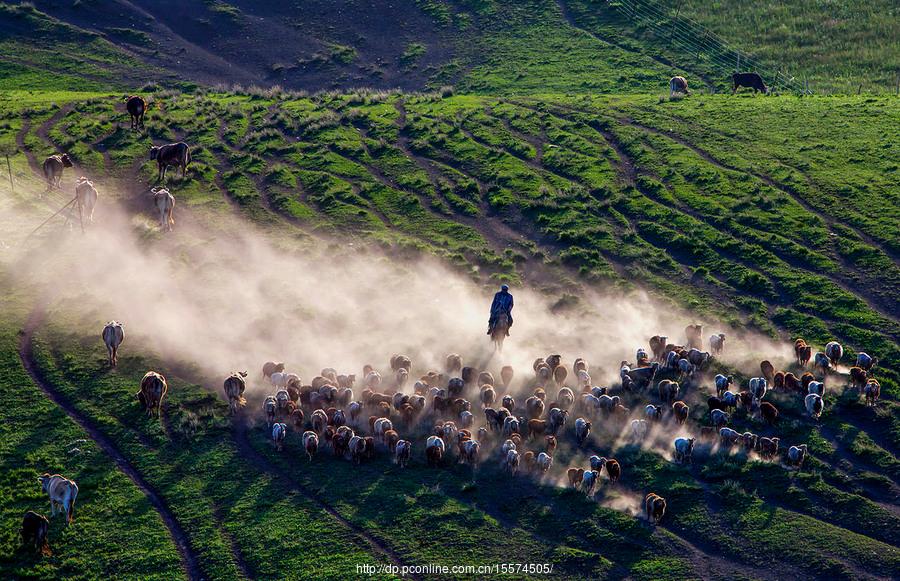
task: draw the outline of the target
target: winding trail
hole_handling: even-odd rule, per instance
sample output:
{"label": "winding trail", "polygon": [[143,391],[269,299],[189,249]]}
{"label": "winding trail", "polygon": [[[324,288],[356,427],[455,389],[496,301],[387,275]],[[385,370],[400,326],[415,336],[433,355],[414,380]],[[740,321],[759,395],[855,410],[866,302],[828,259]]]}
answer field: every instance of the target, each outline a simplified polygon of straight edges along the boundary
{"label": "winding trail", "polygon": [[199,557],[192,547],[187,535],[159,493],[148,483],[140,472],[131,464],[108,437],[88,418],[84,415],[43,376],[34,360],[33,339],[34,331],[46,320],[46,299],[40,299],[29,315],[21,334],[18,354],[23,366],[34,382],[49,399],[60,408],[85,431],[88,435],[115,463],[117,467],[142,491],[161,518],[178,550],[184,571],[189,579],[199,581],[206,578],[199,563]]}

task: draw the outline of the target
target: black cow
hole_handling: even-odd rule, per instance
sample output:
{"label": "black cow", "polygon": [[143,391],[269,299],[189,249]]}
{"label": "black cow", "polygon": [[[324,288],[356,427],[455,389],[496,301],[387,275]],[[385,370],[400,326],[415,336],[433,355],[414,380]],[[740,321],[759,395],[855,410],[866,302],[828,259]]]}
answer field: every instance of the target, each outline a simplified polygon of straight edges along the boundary
{"label": "black cow", "polygon": [[158,180],[161,181],[165,179],[166,170],[168,166],[180,167],[182,171],[182,177],[184,177],[186,172],[187,167],[191,161],[190,147],[184,142],[151,147],[150,153],[150,160],[156,160],[158,164],[159,174]]}
{"label": "black cow", "polygon": [[760,91],[758,92],[768,93],[769,89],[764,83],[760,75],[756,73],[736,73],[732,75],[733,87],[733,95],[739,87],[746,87],[754,89],[754,92]]}
{"label": "black cow", "polygon": [[24,546],[32,546],[34,551],[49,554],[49,548],[47,544],[47,537],[49,529],[49,522],[47,518],[39,514],[32,511],[27,511],[24,516],[21,530],[22,542]]}
{"label": "black cow", "polygon": [[126,107],[131,119],[131,129],[136,129],[144,127],[144,115],[147,108],[147,104],[145,100],[139,96],[129,96],[126,101]]}

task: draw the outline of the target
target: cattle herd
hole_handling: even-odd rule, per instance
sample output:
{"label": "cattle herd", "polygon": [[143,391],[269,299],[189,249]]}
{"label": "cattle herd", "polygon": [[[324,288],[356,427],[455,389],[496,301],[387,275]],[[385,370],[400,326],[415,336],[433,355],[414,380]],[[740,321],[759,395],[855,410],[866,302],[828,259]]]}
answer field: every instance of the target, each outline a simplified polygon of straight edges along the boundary
{"label": "cattle herd", "polygon": [[[624,434],[632,444],[644,444],[654,426],[668,423],[687,433],[690,408],[684,399],[701,384],[715,358],[725,350],[725,334],[710,335],[707,351],[703,351],[702,325],[688,325],[683,346],[669,343],[667,336],[651,336],[647,348],[637,348],[634,364],[622,361],[617,382],[609,386],[594,386],[586,359],[574,359],[571,376],[559,353],[535,360],[525,384],[531,395],[518,402],[511,386],[515,374],[511,366],[501,367],[497,379],[491,372],[464,365],[460,355],[448,354],[442,371],[430,370],[411,381],[412,361],[404,355],[393,355],[384,375],[369,364],[363,367],[361,389],[357,391],[355,374],[341,374],[327,367],[306,384],[298,374],[287,372],[283,363],[267,362],[260,379],[275,392],[265,397],[261,408],[274,446],[280,453],[287,438],[298,437],[302,452],[310,463],[328,447],[334,457],[360,464],[385,451],[400,468],[408,467],[417,435],[423,441],[426,466],[439,467],[450,458],[473,467],[492,457],[510,477],[522,473],[544,477],[552,471],[554,455],[562,440],[578,449],[589,447],[591,431],[598,428]],[[743,391],[732,375],[717,374],[712,378],[716,395],[707,397],[704,425],[671,441],[672,459],[677,463],[691,463],[696,440],[714,441],[724,450],[740,447],[767,460],[774,459],[782,448],[779,438],[737,431],[727,426],[738,408],[744,409],[751,419],[776,427],[780,411],[764,397],[772,390],[798,393],[810,418],[817,421],[824,408],[825,378],[836,370],[844,350],[838,342],[830,342],[812,358],[811,346],[799,338],[795,343],[796,371],[777,371],[769,361],[760,362],[760,376],[751,378]],[[604,473],[612,486],[620,479],[624,467],[615,459],[592,454],[584,466],[569,466],[565,472],[568,485],[592,497]],[[51,518],[59,507],[71,524],[78,490],[76,483],[60,475],[43,474],[38,480],[51,501]],[[866,405],[876,405],[880,394],[879,382],[871,375],[878,359],[860,352],[849,374],[851,387],[864,394]],[[159,416],[168,388],[164,375],[148,370],[136,396],[148,416]],[[151,148],[150,158],[157,161],[159,181],[165,179],[166,167],[175,166],[185,172],[191,160],[190,147],[182,142]],[[21,529],[23,544],[48,554],[49,519],[35,512],[26,512]],[[248,373],[242,370],[228,375],[223,385],[231,416],[243,413]],[[76,183],[76,206],[83,221],[91,221],[98,194],[91,182],[82,177]],[[174,197],[166,188],[151,189],[164,231],[173,228]],[[74,165],[66,153],[49,156],[42,167],[49,187],[59,187],[63,169]],[[110,366],[115,366],[125,327],[113,320],[102,331]],[[643,500],[642,511],[649,522],[659,523],[666,512],[666,499],[650,491]],[[142,128],[147,105],[141,97],[129,97],[126,105],[133,129]],[[786,465],[799,468],[807,455],[806,443],[787,447],[783,458]],[[743,86],[768,91],[756,73],[734,74],[734,89]],[[670,90],[687,94],[687,80],[675,76]],[[642,410],[625,407],[625,400],[642,404]]]}

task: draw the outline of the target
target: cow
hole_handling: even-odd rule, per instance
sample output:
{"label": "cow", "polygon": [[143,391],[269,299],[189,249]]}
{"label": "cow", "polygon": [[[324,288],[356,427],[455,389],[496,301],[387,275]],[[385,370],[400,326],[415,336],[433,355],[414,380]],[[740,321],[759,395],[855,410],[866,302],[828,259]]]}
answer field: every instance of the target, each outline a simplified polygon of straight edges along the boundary
{"label": "cow", "polygon": [[648,404],[645,408],[645,417],[648,422],[657,422],[661,421],[662,417],[662,407],[651,404]]}
{"label": "cow", "polygon": [[514,371],[512,367],[508,365],[501,367],[500,377],[501,379],[501,386],[504,390],[508,388],[514,376]]}
{"label": "cow", "polygon": [[570,484],[573,488],[578,489],[582,482],[585,471],[583,468],[573,468],[575,467],[567,469],[567,478]]}
{"label": "cow", "polygon": [[168,388],[166,380],[164,376],[154,371],[148,371],[144,376],[140,384],[140,390],[137,394],[138,399],[145,408],[148,418],[155,414],[159,418],[162,402],[167,392]]}
{"label": "cow", "polygon": [[460,372],[462,368],[462,360],[460,355],[456,354],[448,354],[445,360],[445,372],[449,375]]}
{"label": "cow", "polygon": [[501,401],[501,406],[505,409],[512,413],[516,407],[516,403],[514,398],[510,395],[505,395]]}
{"label": "cow", "polygon": [[860,367],[855,366],[850,368],[850,387],[857,389],[862,389],[866,383],[867,379],[867,374],[866,370]]}
{"label": "cow", "polygon": [[123,324],[114,320],[107,323],[103,330],[101,335],[108,351],[108,364],[114,368],[117,364],[117,352],[119,347],[124,340],[124,328]]}
{"label": "cow", "polygon": [[649,493],[644,500],[644,510],[647,520],[651,522],[655,525],[659,524],[659,523],[664,516],[666,509],[666,502],[664,498],[654,493]]}
{"label": "cow", "polygon": [[599,472],[595,470],[590,470],[588,471],[582,471],[581,482],[581,489],[584,494],[589,497],[592,495],[597,482],[599,481]]}
{"label": "cow", "polygon": [[183,179],[188,165],[192,162],[190,147],[184,142],[163,145],[150,147],[150,160],[157,160],[158,168],[158,181],[164,181],[168,166],[174,166],[181,169]]}
{"label": "cow", "polygon": [[688,360],[696,369],[705,369],[710,360],[710,352],[703,352],[695,348],[691,348],[687,355]]}
{"label": "cow", "polygon": [[680,387],[678,383],[667,379],[666,379],[659,382],[657,387],[658,391],[658,395],[660,400],[670,404],[674,402],[676,398]]}
{"label": "cow", "polygon": [[483,408],[491,407],[493,405],[496,398],[496,393],[494,389],[489,385],[484,385],[481,390],[480,397],[481,402]]}
{"label": "cow", "polygon": [[872,370],[876,366],[878,362],[878,358],[869,356],[866,352],[860,352],[857,356],[855,366],[863,369],[868,372]]}
{"label": "cow", "polygon": [[735,411],[740,400],[739,394],[730,391],[722,394],[721,403],[725,409],[724,411]]}
{"label": "cow", "polygon": [[402,439],[397,442],[394,452],[394,461],[402,468],[406,468],[411,455],[411,442],[407,440]]}
{"label": "cow", "polygon": [[[275,397],[270,395],[265,398],[263,405],[263,410],[266,416],[267,423],[267,427],[271,428],[274,423],[277,409],[277,403]],[[316,429],[316,413],[314,413],[312,417],[313,428],[319,433],[321,434],[324,429],[325,423],[324,420],[320,429]],[[317,412],[321,412],[324,418],[324,412],[318,409]]]}
{"label": "cow", "polygon": [[766,382],[770,383],[774,382],[775,369],[772,363],[767,360],[763,360],[760,364],[761,373]]}
{"label": "cow", "polygon": [[98,194],[92,182],[83,176],[76,181],[75,188],[75,202],[79,215],[80,222],[83,232],[85,217],[89,223],[93,223],[93,213],[98,198]]}
{"label": "cow", "polygon": [[552,465],[553,460],[551,456],[545,452],[541,452],[537,457],[536,464],[540,472],[547,473]]}
{"label": "cow", "polygon": [[719,431],[720,440],[723,446],[729,448],[735,444],[742,436],[736,431],[730,428],[726,427],[722,427]]}
{"label": "cow", "polygon": [[32,546],[35,552],[39,552],[46,556],[50,556],[50,552],[47,540],[49,529],[49,520],[44,516],[30,510],[25,513],[20,531],[23,546]]}
{"label": "cow", "polygon": [[318,435],[313,431],[304,431],[302,438],[302,444],[310,462],[318,451],[319,440]]}
{"label": "cow", "polygon": [[675,461],[679,463],[683,462],[685,460],[692,463],[692,455],[695,438],[688,438],[680,437],[675,439],[673,443],[675,452],[674,457]]}
{"label": "cow", "polygon": [[686,344],[687,348],[702,348],[703,345],[702,340],[702,325],[692,324],[685,327]]}
{"label": "cow", "polygon": [[749,452],[757,448],[758,444],[759,436],[748,431],[743,433],[741,437],[743,441],[744,448]]}
{"label": "cow", "polygon": [[131,129],[133,130],[144,127],[144,116],[147,109],[147,103],[141,96],[129,96],[126,100],[126,109],[129,114],[131,123]]}
{"label": "cow", "polygon": [[678,360],[679,380],[684,381],[691,379],[693,377],[696,367],[687,359],[683,358]]}
{"label": "cow", "polygon": [[825,386],[824,382],[811,381],[807,388],[807,394],[816,394],[820,396],[824,397],[825,393]]}
{"label": "cow", "polygon": [[272,438],[276,451],[283,451],[283,444],[287,431],[287,426],[283,423],[275,423],[272,428]]}
{"label": "cow", "polygon": [[707,399],[708,411],[709,409],[710,413],[715,410],[720,410],[725,411],[726,406],[722,399],[718,397],[712,396]]}
{"label": "cow", "polygon": [[759,407],[759,412],[761,416],[768,425],[774,425],[777,421],[779,413],[777,408],[769,402],[762,402]]}
{"label": "cow", "polygon": [[760,452],[760,456],[764,459],[772,459],[777,455],[779,446],[780,439],[776,437],[775,438],[759,437],[758,444]]}
{"label": "cow", "polygon": [[798,391],[802,393],[807,393],[808,388],[810,383],[815,382],[815,376],[809,372],[804,372],[800,379],[801,387]]}
{"label": "cow", "polygon": [[473,467],[477,465],[480,448],[479,442],[470,439],[460,443],[460,460]]}
{"label": "cow", "polygon": [[236,414],[238,410],[246,404],[246,400],[243,396],[246,386],[245,378],[247,377],[247,372],[235,372],[226,378],[223,385],[224,391],[229,403],[229,411],[232,416]]}
{"label": "cow", "polygon": [[767,380],[764,378],[756,377],[749,380],[749,391],[757,404],[764,398],[767,391]]}
{"label": "cow", "polygon": [[725,333],[720,333],[709,336],[709,342],[710,352],[714,355],[718,356],[722,353],[724,349],[725,339]]}
{"label": "cow", "polygon": [[799,338],[795,341],[794,348],[798,366],[805,368],[811,357],[811,347],[801,338]]}
{"label": "cow", "polygon": [[817,352],[814,357],[813,361],[813,365],[815,369],[819,370],[820,373],[826,376],[831,368],[831,363],[829,359],[826,354],[821,352]]}
{"label": "cow", "polygon": [[791,446],[788,451],[786,463],[790,466],[794,466],[799,469],[804,461],[808,452],[806,443],[799,446]]}
{"label": "cow", "polygon": [[730,387],[734,382],[734,377],[730,375],[726,376],[722,374],[717,374],[714,379],[716,389],[716,393],[717,397],[721,398],[724,393],[728,391]]}
{"label": "cow", "polygon": [[78,492],[78,487],[75,482],[57,474],[52,475],[45,473],[37,479],[41,484],[43,492],[48,495],[51,503],[51,518],[55,516],[58,506],[61,512],[65,512],[67,525],[71,523],[74,517],[74,507]]}
{"label": "cow", "polygon": [[505,465],[505,468],[509,471],[511,475],[515,475],[517,473],[520,461],[520,457],[518,451],[514,449],[507,450],[506,456],[504,461]]}
{"label": "cow", "polygon": [[574,392],[570,388],[566,387],[562,387],[558,392],[557,397],[557,402],[560,409],[564,410],[568,410],[574,402],[575,400]]}
{"label": "cow", "polygon": [[710,411],[710,417],[711,423],[714,427],[719,428],[723,427],[728,423],[729,419],[729,415],[724,411],[720,409],[715,409]]}
{"label": "cow", "polygon": [[366,443],[364,438],[356,435],[350,438],[347,448],[349,452],[351,461],[355,464],[359,465],[361,463],[366,451]]}
{"label": "cow", "polygon": [[689,95],[688,84],[685,78],[681,76],[673,76],[670,81],[670,97],[674,97],[676,93],[680,93],[685,95]]}
{"label": "cow", "polygon": [[[783,381],[783,385],[784,389],[794,392],[803,392],[804,390],[802,385],[802,381],[795,376],[792,372],[789,372],[784,375]],[[804,376],[813,377],[812,374],[804,374]]]}
{"label": "cow", "polygon": [[803,401],[806,408],[806,413],[817,421],[822,414],[822,412],[825,408],[825,402],[819,394],[813,393],[809,393]]}
{"label": "cow", "polygon": [[69,155],[65,153],[48,156],[44,161],[42,167],[44,176],[48,184],[48,190],[54,188],[59,188],[61,183],[63,172],[65,168],[70,168],[74,165]]}
{"label": "cow", "polygon": [[682,401],[676,401],[672,407],[673,415],[679,425],[684,425],[689,415],[689,407]]}
{"label": "cow", "polygon": [[555,435],[558,433],[559,429],[564,426],[569,413],[568,410],[563,410],[557,407],[552,407],[548,413],[548,427],[550,432]]}
{"label": "cow", "polygon": [[590,421],[588,421],[583,418],[577,418],[575,422],[575,430],[576,442],[579,447],[583,446],[590,433],[592,425]]}
{"label": "cow", "polygon": [[668,341],[668,337],[656,335],[650,338],[649,343],[651,351],[653,353],[655,361],[662,362],[664,359],[666,346]]}
{"label": "cow", "polygon": [[428,437],[426,444],[426,453],[427,463],[429,467],[438,466],[442,460],[445,448],[444,440],[437,436],[433,435]]}
{"label": "cow", "polygon": [[622,470],[621,465],[616,459],[609,458],[605,460],[604,466],[605,466],[611,484],[616,484],[620,478]]}
{"label": "cow", "polygon": [[752,72],[750,73],[734,73],[732,76],[733,90],[733,94],[741,87],[752,88],[755,94],[757,92],[761,92],[768,95],[769,89],[764,83],[761,77],[758,73]]}
{"label": "cow", "polygon": [[642,442],[646,437],[649,430],[649,425],[647,421],[642,419],[636,419],[631,421],[631,437],[633,442]]}
{"label": "cow", "polygon": [[530,396],[525,402],[526,417],[529,419],[538,419],[543,414],[545,405],[541,399],[535,396]]}
{"label": "cow", "polygon": [[153,197],[154,206],[159,213],[160,226],[163,231],[171,231],[174,227],[175,223],[173,215],[175,203],[175,199],[168,189],[157,187],[150,189]]}
{"label": "cow", "polygon": [[829,360],[832,367],[836,368],[840,359],[843,357],[843,348],[839,342],[832,341],[825,345],[825,355]]}
{"label": "cow", "polygon": [[634,388],[640,390],[644,389],[651,384],[655,377],[659,367],[659,362],[654,362],[649,366],[632,369],[624,373],[634,384]]}
{"label": "cow", "polygon": [[864,388],[866,406],[875,406],[880,398],[880,383],[875,379],[873,378],[868,380]]}
{"label": "cow", "polygon": [[285,368],[285,363],[266,362],[263,367],[262,371],[262,375],[265,379],[269,380],[274,373],[279,372],[283,372]]}

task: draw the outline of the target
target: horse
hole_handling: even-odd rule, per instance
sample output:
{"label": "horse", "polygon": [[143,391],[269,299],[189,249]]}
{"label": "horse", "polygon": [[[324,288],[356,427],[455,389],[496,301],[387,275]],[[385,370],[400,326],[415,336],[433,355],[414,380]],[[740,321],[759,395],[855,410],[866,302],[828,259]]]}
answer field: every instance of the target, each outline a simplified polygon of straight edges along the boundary
{"label": "horse", "polygon": [[497,317],[494,325],[491,331],[491,338],[495,347],[495,351],[502,352],[503,342],[505,338],[509,335],[509,318],[507,314],[502,314]]}

